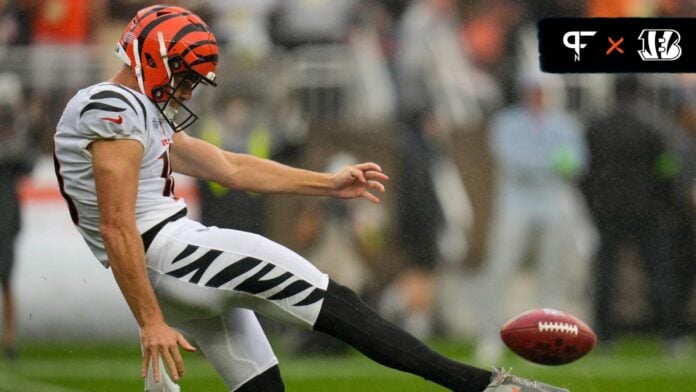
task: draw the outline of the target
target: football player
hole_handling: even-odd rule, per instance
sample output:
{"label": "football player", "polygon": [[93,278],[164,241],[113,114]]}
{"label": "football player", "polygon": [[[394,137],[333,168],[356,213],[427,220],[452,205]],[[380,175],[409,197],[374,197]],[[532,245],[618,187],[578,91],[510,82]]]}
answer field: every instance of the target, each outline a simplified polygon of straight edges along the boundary
{"label": "football player", "polygon": [[387,177],[376,163],[362,163],[345,167],[332,174],[302,170],[248,155],[227,152],[187,134],[184,129],[197,118],[186,105],[197,85],[215,86],[218,49],[215,37],[203,20],[188,10],[176,6],[158,5],[141,9],[125,29],[115,51],[125,65],[109,80],[80,90],[68,103],[54,135],[56,173],[73,221],[98,260],[111,270],[138,324],[143,353],[142,370],[147,390],[179,390],[175,383],[185,372],[178,346],[193,352],[193,342],[218,371],[231,391],[284,391],[278,362],[253,312],[325,333],[341,339],[381,364],[417,375],[456,391],[502,391],[499,386],[525,382],[530,391],[557,391],[499,372],[492,372],[461,364],[439,355],[407,333],[383,320],[350,290],[332,280],[298,254],[257,234],[205,226],[187,217],[185,200],[175,197],[173,171],[246,191],[359,198],[380,202],[373,192],[383,192]]}

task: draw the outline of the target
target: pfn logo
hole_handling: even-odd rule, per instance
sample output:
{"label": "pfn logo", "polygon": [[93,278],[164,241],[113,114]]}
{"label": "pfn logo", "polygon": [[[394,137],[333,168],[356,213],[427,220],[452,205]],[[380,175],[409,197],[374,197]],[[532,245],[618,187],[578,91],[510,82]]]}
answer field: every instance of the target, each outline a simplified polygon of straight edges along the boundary
{"label": "pfn logo", "polygon": [[595,35],[597,31],[570,31],[564,34],[563,39],[564,46],[570,49],[574,50],[575,54],[574,59],[576,62],[580,61],[580,51],[588,45],[585,43],[581,43],[581,37],[590,37]]}
{"label": "pfn logo", "polygon": [[672,61],[678,59],[681,55],[681,48],[678,44],[681,38],[678,31],[670,29],[643,29],[638,37],[642,42],[643,49],[638,51],[638,53],[643,61]]}

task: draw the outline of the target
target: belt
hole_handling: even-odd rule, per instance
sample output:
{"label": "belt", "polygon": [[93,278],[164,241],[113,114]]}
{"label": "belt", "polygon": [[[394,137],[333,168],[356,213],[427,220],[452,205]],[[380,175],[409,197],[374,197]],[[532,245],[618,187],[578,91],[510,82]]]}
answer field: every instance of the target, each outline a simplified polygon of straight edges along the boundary
{"label": "belt", "polygon": [[146,253],[148,249],[155,237],[159,232],[166,224],[177,220],[186,216],[187,214],[187,208],[182,209],[173,215],[165,219],[156,225],[151,228],[141,235],[144,247]]}

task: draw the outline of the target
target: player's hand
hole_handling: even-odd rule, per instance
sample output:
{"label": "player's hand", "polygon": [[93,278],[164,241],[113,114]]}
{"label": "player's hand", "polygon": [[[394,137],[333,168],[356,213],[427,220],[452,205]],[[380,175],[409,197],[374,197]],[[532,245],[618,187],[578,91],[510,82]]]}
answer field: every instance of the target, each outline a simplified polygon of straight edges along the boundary
{"label": "player's hand", "polygon": [[181,334],[164,323],[159,323],[148,326],[142,327],[140,332],[143,351],[142,376],[147,377],[148,367],[152,363],[153,378],[157,384],[161,379],[159,361],[161,357],[165,364],[172,379],[177,382],[184,373],[184,363],[179,351],[178,346],[190,352],[196,351],[195,349]]}
{"label": "player's hand", "polygon": [[332,179],[333,183],[332,196],[347,199],[361,197],[378,204],[381,200],[369,191],[376,191],[383,193],[385,189],[383,182],[387,181],[389,177],[383,173],[381,167],[374,163],[368,162],[344,167],[333,175]]}

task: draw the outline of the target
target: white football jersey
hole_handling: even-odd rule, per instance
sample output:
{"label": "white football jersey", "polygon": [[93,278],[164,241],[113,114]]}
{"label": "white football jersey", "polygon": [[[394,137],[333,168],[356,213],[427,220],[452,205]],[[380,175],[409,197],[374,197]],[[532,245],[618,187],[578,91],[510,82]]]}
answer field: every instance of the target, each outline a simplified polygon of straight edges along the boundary
{"label": "white football jersey", "polygon": [[160,118],[160,113],[147,97],[139,92],[117,84],[104,82],[82,89],[69,101],[59,122],[54,137],[54,157],[57,175],[61,191],[67,202],[72,220],[94,254],[105,266],[109,265],[104,245],[99,230],[99,216],[91,154],[88,147],[93,141],[103,139],[133,139],[141,143],[145,150],[140,170],[136,207],[136,223],[141,234],[162,221],[185,208],[184,200],[174,197],[174,182],[169,157],[169,151],[174,132],[167,122]]}

